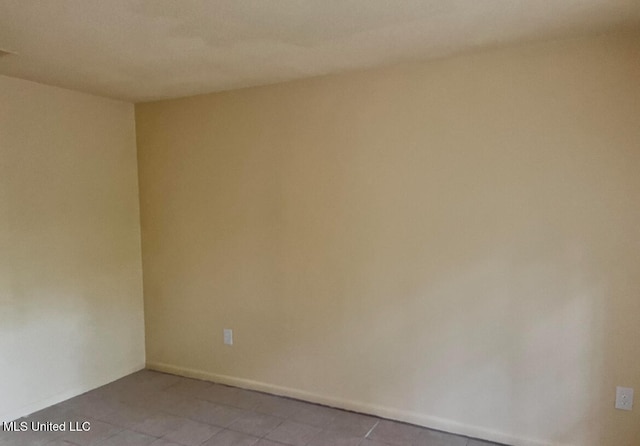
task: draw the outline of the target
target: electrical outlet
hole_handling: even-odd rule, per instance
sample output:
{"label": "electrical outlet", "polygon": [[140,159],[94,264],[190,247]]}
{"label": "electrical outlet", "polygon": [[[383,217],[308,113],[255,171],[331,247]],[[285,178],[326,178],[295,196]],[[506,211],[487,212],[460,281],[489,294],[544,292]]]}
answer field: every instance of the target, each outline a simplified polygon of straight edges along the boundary
{"label": "electrical outlet", "polygon": [[231,329],[223,329],[223,334],[224,344],[227,345],[233,345],[233,330]]}
{"label": "electrical outlet", "polygon": [[617,409],[631,411],[633,407],[633,402],[634,390],[631,388],[620,387],[616,387],[616,399],[615,408]]}

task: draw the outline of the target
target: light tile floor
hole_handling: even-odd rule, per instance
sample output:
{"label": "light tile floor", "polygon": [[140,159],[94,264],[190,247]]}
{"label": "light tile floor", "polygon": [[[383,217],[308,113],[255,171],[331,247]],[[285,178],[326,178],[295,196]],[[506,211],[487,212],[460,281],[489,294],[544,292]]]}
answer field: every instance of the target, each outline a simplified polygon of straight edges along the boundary
{"label": "light tile floor", "polygon": [[65,423],[90,421],[90,432],[0,432],[0,445],[5,446],[73,446],[284,446],[490,446],[490,443],[355,413],[270,395],[152,371],[144,370],[74,398],[50,407],[18,421]]}

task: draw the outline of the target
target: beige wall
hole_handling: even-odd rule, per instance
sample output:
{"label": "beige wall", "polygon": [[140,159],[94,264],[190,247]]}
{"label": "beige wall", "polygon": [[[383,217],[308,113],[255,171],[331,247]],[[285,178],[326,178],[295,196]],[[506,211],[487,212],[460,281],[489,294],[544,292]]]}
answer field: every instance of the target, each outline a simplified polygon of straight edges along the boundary
{"label": "beige wall", "polygon": [[[626,412],[613,410],[615,385],[640,386],[640,34],[620,34],[498,50],[441,61],[146,104],[136,105],[140,175],[148,364],[156,368],[299,397],[517,445],[566,444],[585,446],[637,446],[640,438],[640,408]],[[234,328],[235,346],[222,344],[222,327]]]}
{"label": "beige wall", "polygon": [[144,366],[144,334],[134,111],[133,105],[16,79],[0,76],[0,422],[16,418],[118,378]]}

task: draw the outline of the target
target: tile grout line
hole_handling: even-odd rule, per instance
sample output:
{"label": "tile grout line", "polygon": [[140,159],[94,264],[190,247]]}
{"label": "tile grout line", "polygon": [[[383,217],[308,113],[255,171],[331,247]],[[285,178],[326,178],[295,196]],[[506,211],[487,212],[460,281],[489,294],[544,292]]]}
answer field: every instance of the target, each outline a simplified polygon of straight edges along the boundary
{"label": "tile grout line", "polygon": [[373,427],[370,429],[364,437],[365,439],[368,438],[372,431],[377,427],[380,422],[380,420],[377,420]]}

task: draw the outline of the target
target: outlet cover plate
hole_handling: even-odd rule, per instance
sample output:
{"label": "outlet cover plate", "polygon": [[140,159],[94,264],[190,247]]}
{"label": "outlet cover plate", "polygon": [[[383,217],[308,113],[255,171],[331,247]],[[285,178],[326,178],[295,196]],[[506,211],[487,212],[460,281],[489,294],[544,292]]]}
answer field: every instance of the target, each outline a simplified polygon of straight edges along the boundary
{"label": "outlet cover plate", "polygon": [[227,328],[223,329],[223,336],[224,344],[227,345],[233,345],[233,330],[231,329],[225,329]]}
{"label": "outlet cover plate", "polygon": [[616,401],[615,408],[617,409],[631,411],[633,407],[633,400],[634,392],[633,388],[620,387],[616,387]]}

